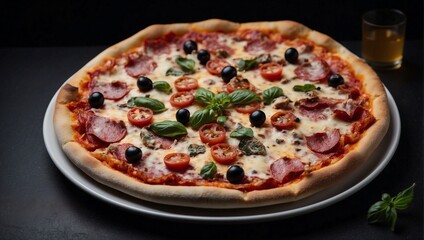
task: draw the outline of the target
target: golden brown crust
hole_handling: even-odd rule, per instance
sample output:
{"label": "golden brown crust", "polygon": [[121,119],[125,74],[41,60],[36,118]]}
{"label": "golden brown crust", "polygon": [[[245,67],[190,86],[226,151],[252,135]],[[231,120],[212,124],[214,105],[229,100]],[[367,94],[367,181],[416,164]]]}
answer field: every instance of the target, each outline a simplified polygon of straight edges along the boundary
{"label": "golden brown crust", "polygon": [[243,193],[239,191],[221,188],[153,185],[144,184],[122,173],[108,167],[94,157],[78,144],[72,141],[72,134],[70,114],[64,104],[75,97],[75,88],[65,85],[59,93],[54,116],[55,129],[64,151],[73,162],[86,173],[96,180],[106,185],[142,199],[155,202],[174,205],[210,208],[238,208],[260,206],[294,201],[311,195],[329,186],[351,172],[359,165],[364,162],[375,149],[386,133],[390,122],[388,105],[384,87],[376,74],[368,65],[337,42],[328,36],[310,29],[301,24],[291,21],[245,23],[241,24],[217,19],[212,19],[206,21],[188,24],[153,25],[139,32],[133,36],[107,49],[88,63],[67,82],[74,86],[78,86],[80,79],[86,77],[86,71],[102,63],[106,57],[117,57],[135,47],[145,39],[159,37],[171,31],[181,35],[189,30],[233,32],[246,29],[259,29],[279,31],[290,37],[299,37],[308,39],[336,53],[343,59],[350,63],[356,75],[362,76],[364,90],[371,95],[372,113],[377,121],[369,128],[356,146],[339,161],[334,164],[313,172],[299,181],[280,188]]}

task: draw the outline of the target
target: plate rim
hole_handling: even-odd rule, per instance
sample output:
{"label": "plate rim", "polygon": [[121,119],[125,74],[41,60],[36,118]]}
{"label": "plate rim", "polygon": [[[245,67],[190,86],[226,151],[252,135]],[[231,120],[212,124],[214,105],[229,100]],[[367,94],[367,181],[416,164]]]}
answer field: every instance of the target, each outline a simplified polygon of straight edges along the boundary
{"label": "plate rim", "polygon": [[[150,208],[144,204],[140,203],[138,199],[134,199],[137,203],[133,202],[137,207],[130,204],[127,199],[118,196],[125,193],[117,193],[112,192],[117,190],[112,189],[111,197],[106,194],[100,186],[104,186],[85,175],[80,169],[68,169],[61,161],[61,156],[57,156],[55,151],[62,151],[55,136],[52,121],[53,111],[59,89],[55,94],[48,105],[43,121],[43,136],[44,142],[50,157],[58,169],[73,183],[88,193],[108,203],[131,211],[158,218],[181,221],[206,222],[252,222],[269,221],[293,217],[322,209],[338,202],[352,195],[370,183],[373,179],[379,175],[391,160],[399,144],[401,131],[401,122],[398,108],[391,94],[385,86],[389,106],[391,118],[389,129],[393,135],[386,151],[382,157],[383,159],[363,178],[348,188],[323,200],[318,201],[308,205],[282,211],[245,215],[225,216],[227,215],[215,216],[204,216],[171,212],[159,208],[178,208],[182,209],[185,207],[163,205],[157,204],[156,207]],[[86,179],[91,186],[87,186],[84,179]],[[71,174],[75,170],[77,176]],[[53,131],[53,139],[50,138]],[[69,161],[65,155],[65,160]],[[238,209],[238,211],[243,211],[243,209]],[[130,199],[134,198],[129,196]]]}

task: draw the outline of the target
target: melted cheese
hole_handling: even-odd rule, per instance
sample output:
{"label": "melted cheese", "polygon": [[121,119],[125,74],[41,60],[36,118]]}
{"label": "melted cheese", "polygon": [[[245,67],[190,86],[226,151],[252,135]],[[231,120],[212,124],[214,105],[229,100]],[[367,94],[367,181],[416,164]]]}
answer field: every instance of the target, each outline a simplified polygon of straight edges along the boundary
{"label": "melted cheese", "polygon": [[[306,145],[303,137],[317,132],[321,132],[336,128],[340,130],[341,134],[348,132],[350,128],[350,124],[333,119],[331,109],[323,112],[326,118],[317,122],[303,116],[295,109],[294,114],[302,120],[295,130],[277,131],[270,123],[271,116],[279,110],[273,108],[273,104],[262,107],[267,117],[265,124],[259,128],[253,127],[254,137],[261,141],[267,149],[267,156],[241,156],[236,163],[243,167],[247,177],[269,178],[270,174],[269,168],[273,161],[283,157],[299,157],[303,163],[313,165],[317,162],[318,158]],[[138,89],[136,84],[137,80],[127,74],[123,65],[116,65],[110,73],[99,76],[97,80],[101,82],[110,82],[118,80],[127,83],[131,90],[124,98],[118,101],[105,100],[105,109],[95,109],[96,114],[114,119],[124,121],[127,129],[127,135],[120,143],[132,143],[141,148],[146,158],[143,162],[143,166],[156,175],[169,173],[162,160],[166,154],[174,152],[188,153],[188,144],[203,144],[200,140],[198,132],[187,127],[188,134],[183,140],[175,142],[171,149],[163,150],[152,150],[143,145],[140,135],[141,129],[130,124],[127,119],[128,108],[120,106],[133,97],[148,95],[151,98],[157,99],[164,103],[167,109],[164,113],[155,114],[153,118],[154,122],[169,120],[175,120],[175,114],[178,109],[172,106],[169,101],[170,95],[153,89],[147,93],[141,93]],[[199,86],[216,93],[222,91],[224,84],[221,78],[210,74],[198,61],[195,54],[186,55],[172,46],[170,54],[153,56],[153,60],[157,63],[157,68],[146,76],[155,81],[166,81],[173,87],[173,93],[177,92],[174,86],[174,82],[178,77],[164,75],[170,67],[179,68],[175,61],[176,57],[183,56],[195,61],[196,72],[189,76],[198,79]],[[240,72],[243,77],[248,79],[256,88],[259,93],[273,86],[277,86],[283,89],[285,95],[293,102],[309,97],[306,93],[293,91],[293,86],[302,85],[309,82],[297,79],[294,70],[297,66],[290,64],[283,66],[283,77],[284,81],[270,82],[261,77],[258,69]],[[229,136],[239,123],[246,127],[250,127],[249,114],[243,114],[230,109],[227,124],[227,141],[230,145],[237,146],[240,141]],[[244,51],[246,41],[236,41],[221,35],[219,41],[223,41],[235,51],[231,57],[226,59],[230,64],[235,65],[238,58],[249,59],[255,57]],[[190,164],[192,168],[185,177],[200,178],[199,174],[202,167],[208,162],[213,161],[209,147],[206,147],[206,153],[191,157]],[[321,89],[315,92],[321,97],[347,100],[349,96],[340,94],[337,90],[324,84],[314,84]],[[275,57],[284,59],[284,52],[289,47],[281,42],[270,54]],[[228,166],[217,163],[218,172],[225,176]],[[192,114],[201,107],[195,104],[187,108]],[[309,54],[302,54],[300,58],[311,58]],[[200,43],[199,49],[205,48]]]}

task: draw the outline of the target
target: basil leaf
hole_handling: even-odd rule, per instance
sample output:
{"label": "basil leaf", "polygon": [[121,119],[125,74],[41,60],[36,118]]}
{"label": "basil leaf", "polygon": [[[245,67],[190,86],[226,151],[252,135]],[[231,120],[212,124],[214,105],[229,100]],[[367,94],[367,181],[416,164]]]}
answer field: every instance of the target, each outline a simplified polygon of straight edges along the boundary
{"label": "basil leaf", "polygon": [[217,119],[217,123],[221,125],[222,127],[224,125],[227,119],[227,117],[225,116],[219,116]]}
{"label": "basil leaf", "polygon": [[166,72],[166,76],[180,76],[184,74],[184,72],[180,70],[177,70],[173,68],[169,68]]}
{"label": "basil leaf", "polygon": [[127,101],[127,105],[130,107],[134,107],[136,106],[141,107],[145,107],[151,109],[155,114],[163,112],[167,110],[165,107],[164,103],[156,99],[143,97],[133,97]]}
{"label": "basil leaf", "polygon": [[261,101],[261,100],[260,96],[253,92],[249,90],[241,89],[243,90],[237,90],[233,92],[230,94],[229,95],[231,103],[236,105],[241,104],[248,104],[257,101]]}
{"label": "basil leaf", "polygon": [[205,89],[206,88],[200,88],[196,90],[195,94],[195,98],[196,102],[204,105],[208,105],[211,104],[215,96],[215,94],[214,93],[210,91]]}
{"label": "basil leaf", "polygon": [[385,213],[389,206],[390,202],[382,201],[378,201],[371,206],[368,211],[367,219],[369,223],[374,223],[381,222],[385,221],[386,217]]}
{"label": "basil leaf", "polygon": [[275,86],[265,90],[262,94],[262,95],[264,99],[264,104],[268,105],[271,104],[274,99],[284,95],[283,91],[284,90],[279,87],[277,87]]}
{"label": "basil leaf", "polygon": [[398,194],[397,195],[397,196],[393,198],[393,203],[395,208],[399,210],[403,210],[407,208],[412,201],[414,195],[414,191],[415,183],[413,183],[412,186],[411,186]]}
{"label": "basil leaf", "polygon": [[195,61],[191,59],[181,57],[177,57],[176,62],[186,74],[191,74],[195,72]]}
{"label": "basil leaf", "polygon": [[250,70],[257,67],[259,64],[256,60],[256,58],[252,58],[254,59],[241,59],[237,62],[237,66],[240,71],[245,71]]}
{"label": "basil leaf", "polygon": [[172,92],[172,88],[168,82],[164,81],[156,81],[154,82],[153,83],[153,88],[159,91],[164,92],[168,94],[170,94]]}
{"label": "basil leaf", "polygon": [[239,123],[237,129],[232,132],[231,131],[230,137],[241,139],[246,138],[252,138],[254,136],[253,129],[244,127],[240,124]]}
{"label": "basil leaf", "polygon": [[192,158],[193,157],[197,155],[202,154],[206,152],[206,147],[204,145],[190,144],[188,148],[189,154]]}
{"label": "basil leaf", "polygon": [[150,125],[150,130],[153,132],[157,135],[164,137],[171,137],[171,138],[180,136],[185,135],[187,135],[187,131],[184,125],[179,122],[175,121],[171,121],[167,120],[168,121],[157,122]]}
{"label": "basil leaf", "polygon": [[265,146],[259,141],[256,139],[254,139],[242,138],[238,146],[241,151],[246,155],[248,156],[251,155],[261,155],[265,156],[267,154]]}
{"label": "basil leaf", "polygon": [[215,163],[213,162],[207,162],[201,169],[200,174],[202,178],[207,180],[212,179],[213,179],[217,172],[217,167]]}
{"label": "basil leaf", "polygon": [[189,122],[191,126],[193,129],[197,129],[201,127],[203,125],[212,122],[215,118],[215,111],[212,109],[203,109],[201,110],[197,110],[191,117]]}
{"label": "basil leaf", "polygon": [[315,85],[311,84],[304,84],[306,85],[301,86],[303,85],[295,85],[293,88],[294,91],[301,92],[306,92],[311,91],[317,89]]}

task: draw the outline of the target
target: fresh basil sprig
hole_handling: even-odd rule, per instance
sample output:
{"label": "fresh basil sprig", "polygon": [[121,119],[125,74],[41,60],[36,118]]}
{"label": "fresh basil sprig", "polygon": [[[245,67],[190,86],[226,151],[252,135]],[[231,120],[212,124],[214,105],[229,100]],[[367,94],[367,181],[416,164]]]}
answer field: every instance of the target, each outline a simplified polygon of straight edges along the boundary
{"label": "fresh basil sprig", "polygon": [[164,81],[156,81],[154,82],[153,83],[153,88],[159,91],[164,92],[168,94],[170,94],[172,92],[172,88],[168,82]]}
{"label": "fresh basil sprig", "polygon": [[240,124],[239,123],[236,129],[237,130],[232,131],[230,135],[230,137],[241,139],[244,138],[252,138],[254,136],[253,129],[244,127]]}
{"label": "fresh basil sprig", "polygon": [[134,107],[136,106],[141,107],[145,107],[151,109],[155,114],[163,112],[167,110],[165,107],[164,103],[156,99],[143,97],[133,97],[127,101],[127,105],[130,107]]}
{"label": "fresh basil sprig", "polygon": [[198,111],[194,112],[189,121],[190,126],[194,129],[198,129],[199,128],[203,125],[212,122],[215,118],[215,112],[213,109],[209,109],[205,108],[207,109],[196,110]]}
{"label": "fresh basil sprig", "polygon": [[172,138],[187,135],[187,130],[184,125],[179,122],[175,121],[171,121],[167,120],[168,121],[157,122],[150,125],[150,130],[156,134],[156,135],[164,137],[168,137]]}
{"label": "fresh basil sprig", "polygon": [[283,91],[284,90],[279,87],[277,87],[275,86],[265,90],[262,94],[262,95],[264,99],[264,104],[267,105],[271,104],[274,99],[280,97],[284,95]]}
{"label": "fresh basil sprig", "polygon": [[200,104],[205,106],[205,109],[198,110],[191,116],[190,120],[190,124],[193,129],[198,129],[203,125],[209,123],[213,121],[218,117],[224,115],[224,110],[232,104],[236,105],[243,104],[247,104],[256,101],[261,101],[260,96],[253,92],[248,90],[237,90],[230,94],[223,92],[216,94],[210,91],[203,88],[198,88],[195,93],[195,98],[196,102]]}
{"label": "fresh basil sprig", "polygon": [[295,85],[293,88],[294,91],[301,92],[307,92],[317,89],[317,87],[315,85],[311,84],[304,84],[303,86],[301,85]]}
{"label": "fresh basil sprig", "polygon": [[249,90],[243,89],[241,90],[237,90],[233,92],[230,94],[229,95],[231,103],[237,105],[244,104],[248,104],[257,101],[261,101],[261,99],[259,95]]}
{"label": "fresh basil sprig", "polygon": [[397,218],[397,210],[405,210],[413,200],[415,183],[413,183],[410,187],[397,194],[395,197],[391,197],[389,194],[385,193],[382,196],[382,200],[375,203],[369,208],[367,218],[369,223],[385,222],[389,224],[391,231],[394,231]]}
{"label": "fresh basil sprig", "polygon": [[213,162],[208,162],[201,168],[200,175],[203,179],[204,179],[208,180],[213,179],[217,172],[217,167],[215,163]]}

